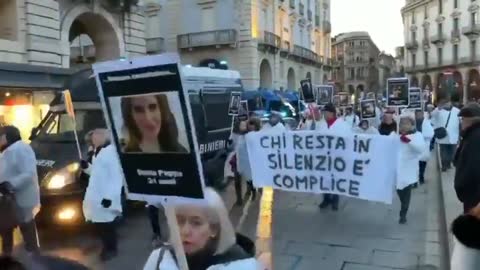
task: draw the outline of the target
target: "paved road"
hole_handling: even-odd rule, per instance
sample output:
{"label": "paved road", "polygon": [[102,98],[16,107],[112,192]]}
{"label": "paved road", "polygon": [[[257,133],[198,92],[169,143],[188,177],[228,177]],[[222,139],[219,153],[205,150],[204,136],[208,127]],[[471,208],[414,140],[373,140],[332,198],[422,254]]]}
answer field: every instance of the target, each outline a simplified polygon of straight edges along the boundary
{"label": "paved road", "polygon": [[429,166],[428,178],[428,184],[414,190],[412,197],[412,202],[408,217],[409,221],[407,225],[398,225],[399,202],[396,196],[394,203],[390,205],[352,199],[342,198],[340,211],[321,210],[317,207],[322,197],[315,195],[275,191],[273,202],[273,236],[271,244],[273,248],[273,261],[275,270],[308,270],[312,269],[341,270],[440,269],[442,253],[440,237],[439,218],[437,213],[438,205],[438,176],[435,172],[434,166]]}

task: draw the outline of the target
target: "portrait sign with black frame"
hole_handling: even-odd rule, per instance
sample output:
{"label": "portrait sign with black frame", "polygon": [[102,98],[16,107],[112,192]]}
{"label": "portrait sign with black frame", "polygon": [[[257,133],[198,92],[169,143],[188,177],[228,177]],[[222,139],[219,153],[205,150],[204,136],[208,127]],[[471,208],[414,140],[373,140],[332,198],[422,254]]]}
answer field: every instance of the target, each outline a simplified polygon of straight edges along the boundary
{"label": "portrait sign with black frame", "polygon": [[231,92],[231,95],[229,107],[229,116],[235,116],[239,114],[239,111],[241,103],[241,92]]}
{"label": "portrait sign with black frame", "polygon": [[128,198],[132,200],[145,201],[152,203],[164,203],[167,198],[171,201],[179,200],[204,199],[203,191],[204,183],[202,167],[192,114],[187,94],[183,89],[181,72],[178,54],[166,54],[138,58],[127,61],[113,61],[95,64],[93,67],[107,123],[112,133],[114,142],[119,156],[126,182]]}
{"label": "portrait sign with black frame", "polygon": [[361,111],[361,118],[362,120],[367,119],[375,119],[376,117],[376,100],[374,99],[368,99],[360,101]]}
{"label": "portrait sign with black frame", "polygon": [[422,103],[422,98],[423,94],[420,88],[416,87],[411,87],[413,88],[409,88],[409,104],[408,108],[411,109],[421,109],[423,108]]}
{"label": "portrait sign with black frame", "polygon": [[237,116],[240,121],[244,121],[248,120],[249,116],[248,100],[242,100],[240,103],[238,114]]}
{"label": "portrait sign with black frame", "polygon": [[393,78],[387,80],[387,107],[405,107],[409,106],[410,99],[409,92],[409,78]]}
{"label": "portrait sign with black frame", "polygon": [[328,104],[333,102],[333,86],[329,85],[316,85],[315,88],[316,95],[317,105],[322,106],[324,106]]}
{"label": "portrait sign with black frame", "polygon": [[305,103],[315,103],[316,101],[315,97],[315,93],[310,79],[304,79],[306,80],[301,80],[300,85],[301,83],[301,95]]}
{"label": "portrait sign with black frame", "polygon": [[340,107],[340,96],[338,95],[334,95],[333,98],[333,103],[335,107]]}
{"label": "portrait sign with black frame", "polygon": [[349,94],[346,92],[340,92],[339,94],[338,92],[339,100],[339,106],[342,107],[347,107],[351,105],[350,103]]}

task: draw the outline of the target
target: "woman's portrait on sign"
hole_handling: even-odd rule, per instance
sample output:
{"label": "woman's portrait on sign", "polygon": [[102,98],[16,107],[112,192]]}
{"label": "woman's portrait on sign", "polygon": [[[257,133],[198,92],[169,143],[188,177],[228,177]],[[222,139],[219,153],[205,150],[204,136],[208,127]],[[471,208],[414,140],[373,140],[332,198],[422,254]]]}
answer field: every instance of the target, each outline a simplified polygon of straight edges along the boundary
{"label": "woman's portrait on sign", "polygon": [[189,153],[189,149],[183,114],[180,103],[178,93],[173,91],[160,94],[156,93],[152,94],[116,97],[110,98],[114,120],[114,124],[123,146],[123,152],[128,153]]}

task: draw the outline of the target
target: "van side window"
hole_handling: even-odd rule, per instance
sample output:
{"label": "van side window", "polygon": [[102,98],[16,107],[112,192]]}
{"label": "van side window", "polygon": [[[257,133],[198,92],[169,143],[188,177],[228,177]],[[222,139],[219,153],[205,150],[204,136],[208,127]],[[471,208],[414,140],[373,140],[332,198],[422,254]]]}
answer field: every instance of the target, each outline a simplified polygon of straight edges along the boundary
{"label": "van side window", "polygon": [[206,112],[206,120],[208,131],[223,129],[231,127],[231,116],[228,115],[228,111],[230,99],[230,93],[224,89],[205,89],[202,93],[203,101]]}
{"label": "van side window", "polygon": [[[189,91],[189,99],[193,117],[195,128],[197,132],[197,133],[204,129],[206,125],[205,122],[205,114],[201,101],[200,97],[199,92],[195,91],[191,90],[193,91]],[[201,134],[197,134],[198,137]]]}

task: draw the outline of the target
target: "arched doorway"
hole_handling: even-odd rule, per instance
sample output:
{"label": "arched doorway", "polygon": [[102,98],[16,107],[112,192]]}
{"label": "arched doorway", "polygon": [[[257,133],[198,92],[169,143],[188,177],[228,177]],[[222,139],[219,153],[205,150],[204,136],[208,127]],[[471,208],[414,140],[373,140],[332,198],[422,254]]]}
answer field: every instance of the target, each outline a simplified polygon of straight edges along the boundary
{"label": "arched doorway", "polygon": [[435,95],[435,100],[438,101],[447,97],[446,88],[447,88],[446,77],[443,73],[439,73],[437,76],[436,80]]}
{"label": "arched doorway", "polygon": [[355,93],[355,87],[352,85],[348,85],[348,92],[351,96],[352,95]]}
{"label": "arched doorway", "polygon": [[431,78],[428,74],[424,74],[422,78],[421,87],[422,90],[427,90],[431,91],[433,90],[433,86]]}
{"label": "arched doorway", "polygon": [[96,8],[95,12],[87,5],[78,5],[67,13],[63,19],[61,27],[61,39],[64,44],[69,44],[70,48],[69,63],[61,63],[65,67],[73,65],[90,64],[94,62],[117,59],[125,56],[125,44],[123,38],[123,33],[116,20],[111,14],[100,7]]}
{"label": "arched doorway", "polygon": [[468,88],[468,94],[467,96],[469,100],[476,99],[476,100],[480,99],[480,75],[478,71],[479,70],[473,69],[469,71]]}
{"label": "arched doorway", "polygon": [[293,90],[298,88],[296,83],[295,72],[293,68],[289,68],[288,70],[287,77],[287,87],[289,90]]}
{"label": "arched doorway", "polygon": [[410,86],[413,87],[417,87],[419,86],[419,82],[417,77],[416,76],[412,76],[410,80]]}
{"label": "arched doorway", "polygon": [[271,89],[272,87],[273,80],[272,75],[272,71],[269,63],[268,60],[265,59],[261,62],[260,67],[260,88]]}
{"label": "arched doorway", "polygon": [[452,95],[452,101],[462,102],[463,100],[463,80],[462,75],[459,71],[455,71],[453,74],[454,86],[454,92]]}

